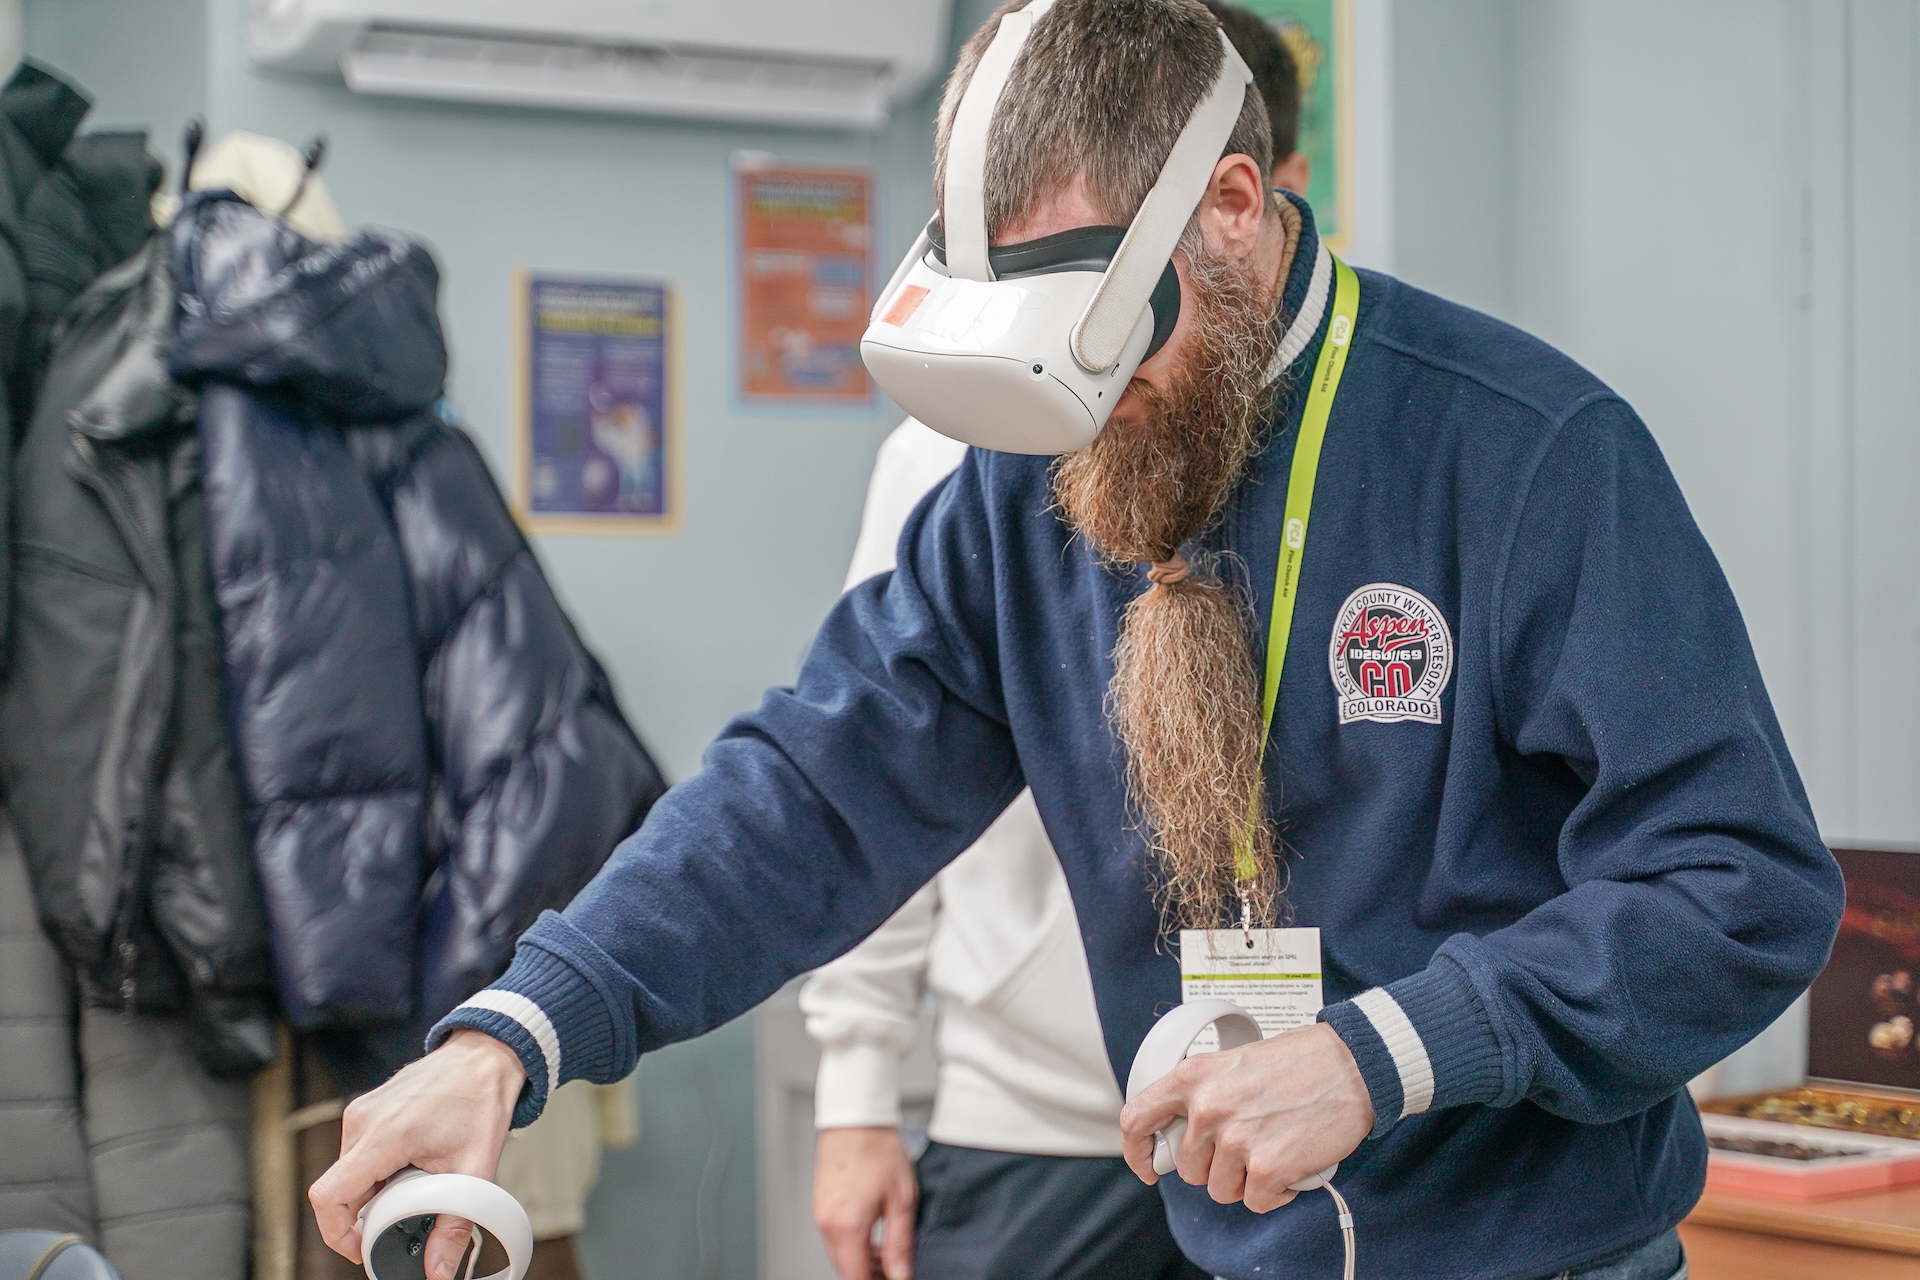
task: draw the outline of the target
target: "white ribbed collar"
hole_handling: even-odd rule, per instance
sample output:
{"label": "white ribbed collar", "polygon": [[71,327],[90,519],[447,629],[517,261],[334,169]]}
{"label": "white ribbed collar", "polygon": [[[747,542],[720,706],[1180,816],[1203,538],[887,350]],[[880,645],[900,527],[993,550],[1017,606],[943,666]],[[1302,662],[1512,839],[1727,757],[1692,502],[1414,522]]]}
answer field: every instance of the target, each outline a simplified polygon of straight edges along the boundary
{"label": "white ribbed collar", "polygon": [[1306,295],[1298,312],[1283,335],[1267,371],[1268,385],[1279,380],[1306,348],[1319,328],[1327,307],[1333,273],[1332,257],[1324,243],[1316,241],[1315,260]]}

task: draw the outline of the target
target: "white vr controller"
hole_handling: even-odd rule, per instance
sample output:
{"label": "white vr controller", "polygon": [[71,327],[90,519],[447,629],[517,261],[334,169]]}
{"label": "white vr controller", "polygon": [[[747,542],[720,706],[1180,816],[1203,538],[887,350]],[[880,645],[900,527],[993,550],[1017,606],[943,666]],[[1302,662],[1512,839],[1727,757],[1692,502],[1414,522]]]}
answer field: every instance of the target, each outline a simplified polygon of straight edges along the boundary
{"label": "white vr controller", "polygon": [[530,1265],[533,1248],[532,1228],[525,1210],[509,1192],[491,1181],[462,1174],[431,1174],[411,1167],[395,1175],[368,1203],[358,1219],[368,1280],[424,1280],[424,1245],[432,1216],[444,1214],[468,1219],[484,1234],[499,1242],[508,1257],[508,1267],[475,1280],[521,1280]]}
{"label": "white vr controller", "polygon": [[[1210,1026],[1216,1028],[1222,1051],[1259,1042],[1263,1037],[1257,1022],[1242,1007],[1229,1000],[1212,999],[1181,1005],[1158,1020],[1141,1043],[1131,1067],[1126,1090],[1128,1101],[1173,1070],[1188,1056],[1196,1039]],[[1153,1169],[1162,1176],[1175,1172],[1180,1147],[1188,1127],[1187,1119],[1180,1116],[1154,1135]],[[1327,1185],[1338,1171],[1338,1163],[1320,1173],[1289,1185],[1293,1191],[1310,1191]]]}

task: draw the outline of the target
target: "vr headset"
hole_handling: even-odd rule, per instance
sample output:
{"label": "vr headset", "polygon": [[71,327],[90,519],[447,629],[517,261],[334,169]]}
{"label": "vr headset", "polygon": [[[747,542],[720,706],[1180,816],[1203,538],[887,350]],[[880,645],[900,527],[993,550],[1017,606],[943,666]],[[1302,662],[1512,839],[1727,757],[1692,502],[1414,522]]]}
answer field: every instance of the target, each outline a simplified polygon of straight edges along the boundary
{"label": "vr headset", "polygon": [[1020,244],[989,248],[983,185],[989,126],[1018,54],[1054,0],[1038,0],[1003,18],[956,111],[950,136],[943,213],[923,230],[879,297],[860,345],[863,360],[874,378],[902,408],[928,426],[961,442],[997,451],[1045,455],[1075,451],[1094,441],[1141,363],[1164,345],[1180,314],[1181,286],[1170,260],[1240,116],[1251,73],[1222,32],[1222,64],[1214,86],[1193,112],[1131,225],[1080,228]]}

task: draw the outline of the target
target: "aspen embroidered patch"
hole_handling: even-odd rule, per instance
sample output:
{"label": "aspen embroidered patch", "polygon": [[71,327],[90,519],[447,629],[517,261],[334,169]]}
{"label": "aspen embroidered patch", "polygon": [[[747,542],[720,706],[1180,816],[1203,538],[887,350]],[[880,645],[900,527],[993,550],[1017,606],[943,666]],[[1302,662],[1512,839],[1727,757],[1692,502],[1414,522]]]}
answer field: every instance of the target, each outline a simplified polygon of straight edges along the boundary
{"label": "aspen embroidered patch", "polygon": [[1454,654],[1451,632],[1442,614],[1424,595],[1393,583],[1376,583],[1359,588],[1348,597],[1335,618],[1329,657],[1332,676],[1338,694],[1340,724],[1364,720],[1385,723],[1408,721],[1441,724],[1441,696],[1451,676]]}

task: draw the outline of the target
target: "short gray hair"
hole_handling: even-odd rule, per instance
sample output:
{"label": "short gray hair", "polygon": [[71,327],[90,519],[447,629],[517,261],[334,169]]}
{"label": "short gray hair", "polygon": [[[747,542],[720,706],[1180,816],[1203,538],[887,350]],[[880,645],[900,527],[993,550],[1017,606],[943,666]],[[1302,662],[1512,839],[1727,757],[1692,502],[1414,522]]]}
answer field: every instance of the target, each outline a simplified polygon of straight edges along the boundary
{"label": "short gray hair", "polygon": [[[1212,88],[1222,60],[1218,22],[1200,0],[1058,0],[1029,36],[993,115],[986,158],[985,203],[989,234],[1032,214],[1080,174],[1098,215],[1116,225],[1129,224],[1152,186],[1193,110]],[[1022,9],[1029,0],[1008,0],[967,41],[945,87],[936,135],[935,202],[944,204],[944,175],[954,115],[978,64],[1005,14]],[[1273,161],[1267,108],[1255,85],[1249,85],[1239,119],[1221,155],[1246,154],[1256,163],[1264,185]]]}

